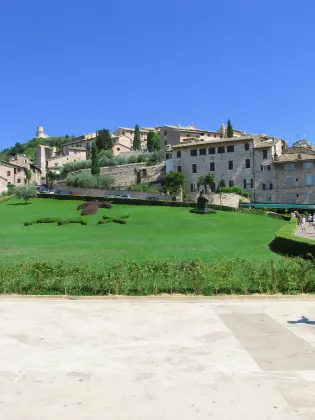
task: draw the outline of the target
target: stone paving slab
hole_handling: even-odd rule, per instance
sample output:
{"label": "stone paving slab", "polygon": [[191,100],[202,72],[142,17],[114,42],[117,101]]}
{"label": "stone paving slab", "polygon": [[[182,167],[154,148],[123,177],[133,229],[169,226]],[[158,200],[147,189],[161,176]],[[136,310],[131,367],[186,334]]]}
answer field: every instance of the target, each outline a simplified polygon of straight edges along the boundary
{"label": "stone paving slab", "polygon": [[307,221],[305,231],[302,232],[301,226],[299,225],[296,227],[295,234],[297,236],[304,238],[315,240],[315,230],[313,226],[309,226],[308,222]]}
{"label": "stone paving slab", "polygon": [[7,420],[97,420],[101,419],[120,420],[187,420],[208,419],[233,420],[239,418],[243,420],[315,420],[315,368],[314,362],[315,339],[315,303],[311,301],[217,302],[115,301],[17,300],[0,300],[0,419]]}

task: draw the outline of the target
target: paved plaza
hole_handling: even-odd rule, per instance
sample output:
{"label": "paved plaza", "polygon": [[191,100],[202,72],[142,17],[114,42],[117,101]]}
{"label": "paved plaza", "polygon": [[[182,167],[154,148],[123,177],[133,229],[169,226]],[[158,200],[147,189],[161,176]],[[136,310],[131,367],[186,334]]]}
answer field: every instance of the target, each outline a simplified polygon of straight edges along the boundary
{"label": "paved plaza", "polygon": [[315,230],[313,226],[314,225],[309,225],[309,224],[307,221],[305,231],[302,232],[302,229],[300,225],[297,226],[295,231],[295,235],[298,236],[309,239],[311,239],[315,240]]}
{"label": "paved plaza", "polygon": [[261,301],[213,301],[205,299],[177,300],[104,300],[94,301],[3,299],[0,304],[0,420],[200,420],[207,419],[230,420],[315,420],[315,300]]}

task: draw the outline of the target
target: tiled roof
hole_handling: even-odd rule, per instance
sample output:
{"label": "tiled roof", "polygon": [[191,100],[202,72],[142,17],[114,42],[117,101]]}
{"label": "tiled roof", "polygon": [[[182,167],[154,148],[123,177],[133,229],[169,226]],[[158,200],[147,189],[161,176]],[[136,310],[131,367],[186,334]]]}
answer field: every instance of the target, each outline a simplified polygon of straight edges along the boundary
{"label": "tiled roof", "polygon": [[281,155],[280,155],[278,159],[273,161],[275,162],[273,163],[295,162],[296,161],[306,161],[315,160],[315,154],[311,154],[295,153],[285,153]]}
{"label": "tiled roof", "polygon": [[208,139],[204,141],[200,140],[200,138],[196,138],[191,141],[187,142],[182,142],[174,146],[173,145],[173,149],[180,149],[184,147],[189,147],[205,145],[220,144],[233,143],[243,141],[249,141],[254,140],[254,148],[266,148],[271,147],[279,141],[282,141],[279,139],[275,139],[267,137],[263,137],[259,135],[244,135],[244,136],[228,138],[218,138]]}

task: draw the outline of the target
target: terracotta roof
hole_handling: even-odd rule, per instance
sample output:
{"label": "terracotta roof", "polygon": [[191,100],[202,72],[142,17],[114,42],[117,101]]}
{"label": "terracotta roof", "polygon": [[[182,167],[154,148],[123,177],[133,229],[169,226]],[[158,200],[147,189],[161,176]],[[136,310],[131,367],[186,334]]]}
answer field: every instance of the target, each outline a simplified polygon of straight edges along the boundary
{"label": "terracotta roof", "polygon": [[26,168],[22,166],[14,164],[10,163],[12,162],[0,161],[0,165],[2,165],[10,167],[14,167],[19,168],[25,170]]}

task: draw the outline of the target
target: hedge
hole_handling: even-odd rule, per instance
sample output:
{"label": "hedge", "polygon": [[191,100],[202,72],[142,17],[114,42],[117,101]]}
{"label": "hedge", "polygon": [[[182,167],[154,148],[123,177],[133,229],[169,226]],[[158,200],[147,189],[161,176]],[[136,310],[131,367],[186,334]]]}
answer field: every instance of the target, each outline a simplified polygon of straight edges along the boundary
{"label": "hedge", "polygon": [[191,208],[190,213],[201,214],[216,214],[216,211],[211,209],[207,210],[200,210],[196,209],[192,209]]}
{"label": "hedge", "polygon": [[276,233],[275,238],[269,245],[270,249],[275,252],[279,253],[283,255],[294,256],[299,256],[305,258],[315,258],[315,240],[308,239],[297,236],[294,235],[295,231],[297,222],[296,218],[292,218],[290,222],[284,226],[281,227]]}
{"label": "hedge", "polygon": [[0,203],[2,203],[10,200],[15,197],[15,194],[10,194],[12,195],[5,196],[0,198]]}

